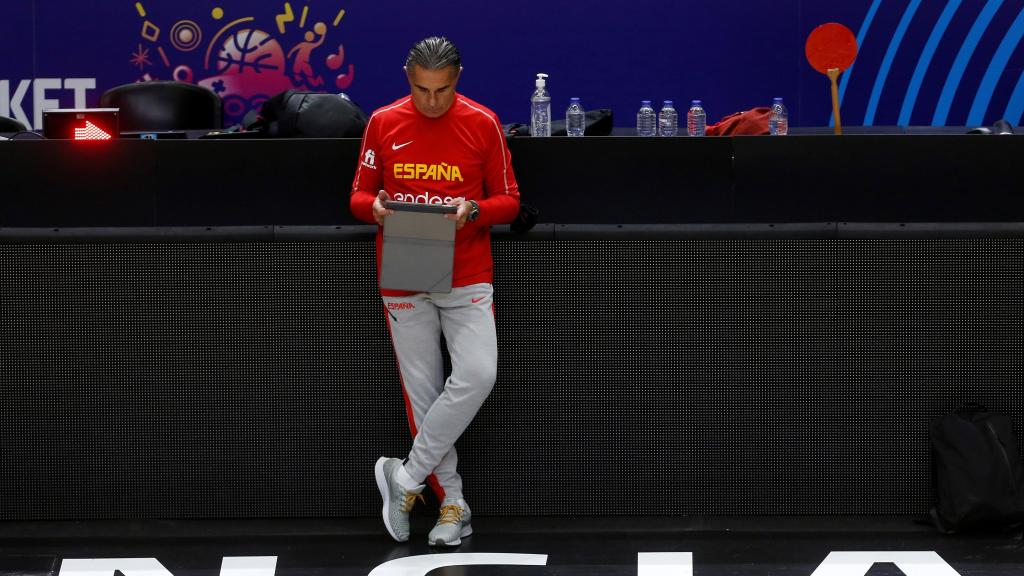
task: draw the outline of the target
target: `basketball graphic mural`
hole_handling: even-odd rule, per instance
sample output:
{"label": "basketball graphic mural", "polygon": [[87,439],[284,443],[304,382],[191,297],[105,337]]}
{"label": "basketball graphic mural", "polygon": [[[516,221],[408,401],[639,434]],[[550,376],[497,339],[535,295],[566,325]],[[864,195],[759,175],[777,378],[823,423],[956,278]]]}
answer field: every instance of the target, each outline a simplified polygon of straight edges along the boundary
{"label": "basketball graphic mural", "polygon": [[320,3],[314,11],[308,3],[295,10],[290,2],[283,3],[279,10],[260,15],[242,14],[232,18],[224,8],[216,6],[199,17],[194,13],[178,19],[148,12],[144,2],[136,2],[134,6],[141,23],[138,41],[128,61],[138,75],[136,81],[171,80],[196,84],[214,91],[223,99],[225,122],[239,122],[249,110],[258,109],[269,97],[289,89],[320,91],[345,90],[353,84],[356,66],[345,62],[344,45],[337,41],[345,10],[337,6],[329,14]]}
{"label": "basketball graphic mural", "polygon": [[[775,3],[770,28],[755,18],[737,18],[738,1],[697,3],[685,34],[666,33],[667,18],[639,19],[624,28],[618,10],[575,11],[575,4],[532,0],[511,4],[459,0],[439,6],[412,0],[353,3],[349,0],[132,0],[96,3],[67,0],[5,2],[0,36],[0,113],[34,124],[33,112],[59,102],[61,107],[95,106],[104,91],[132,81],[181,79],[217,90],[228,106],[228,123],[285,87],[347,93],[369,111],[393,101],[404,89],[400,66],[413,42],[430,34],[451,37],[467,60],[461,88],[509,122],[529,121],[529,107],[523,104],[538,71],[549,74],[554,103],[564,107],[571,93],[596,107],[613,109],[616,126],[628,126],[641,98],[702,100],[711,121],[785,97],[791,127],[825,126],[832,113],[829,80],[809,66],[804,57],[804,41],[814,28],[828,22],[841,23],[854,33],[859,56],[837,82],[843,123],[849,126],[989,126],[1003,118],[1018,126],[1024,118],[1024,0],[833,0]],[[630,3],[630,12],[684,14],[653,0]],[[526,26],[512,25],[518,15],[537,12],[546,16]],[[567,33],[561,23],[572,20],[580,33]]]}

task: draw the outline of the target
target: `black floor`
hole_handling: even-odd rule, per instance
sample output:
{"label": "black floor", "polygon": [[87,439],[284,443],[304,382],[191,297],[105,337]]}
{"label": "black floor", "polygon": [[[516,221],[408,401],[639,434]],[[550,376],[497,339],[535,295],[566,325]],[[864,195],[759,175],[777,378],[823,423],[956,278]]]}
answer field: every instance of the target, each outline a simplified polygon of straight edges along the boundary
{"label": "black floor", "polygon": [[[909,518],[668,518],[475,518],[475,534],[454,550],[437,551],[425,545],[430,518],[415,517],[413,540],[401,545],[390,540],[377,519],[27,522],[0,522],[0,575],[49,576],[113,576],[118,567],[123,576],[161,576],[161,572],[139,570],[152,560],[122,561],[91,566],[99,571],[83,572],[84,563],[64,562],[68,559],[154,559],[173,576],[214,576],[220,574],[224,557],[277,557],[249,562],[254,570],[231,573],[235,576],[337,576],[358,575],[391,576],[425,574],[423,566],[475,561],[532,562],[539,565],[469,565],[434,568],[430,576],[609,576],[613,575],[646,576],[843,576],[866,575],[949,576],[1024,576],[1024,544],[1019,535],[943,536]],[[687,556],[662,557],[681,561],[682,566],[638,569],[638,553],[692,553],[692,573],[684,568]],[[412,555],[424,557],[380,566]],[[511,556],[480,557],[462,554],[502,554]]]}

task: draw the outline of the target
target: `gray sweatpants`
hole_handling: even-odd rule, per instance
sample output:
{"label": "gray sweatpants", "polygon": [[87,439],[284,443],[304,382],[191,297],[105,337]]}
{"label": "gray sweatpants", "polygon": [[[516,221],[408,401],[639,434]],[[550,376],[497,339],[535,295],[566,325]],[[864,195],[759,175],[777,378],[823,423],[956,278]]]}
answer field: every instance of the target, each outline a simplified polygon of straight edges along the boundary
{"label": "gray sweatpants", "polygon": [[[493,288],[491,284],[483,283],[453,289],[449,294],[425,293],[400,297],[383,297],[393,344],[397,358],[414,440],[405,465],[406,471],[415,481],[422,483],[433,473],[441,489],[440,498],[463,498],[461,478],[457,472],[457,456],[454,444],[468,426],[493,388],[497,366],[497,344],[492,302]],[[452,364],[452,374],[445,380],[440,336],[443,332]]]}

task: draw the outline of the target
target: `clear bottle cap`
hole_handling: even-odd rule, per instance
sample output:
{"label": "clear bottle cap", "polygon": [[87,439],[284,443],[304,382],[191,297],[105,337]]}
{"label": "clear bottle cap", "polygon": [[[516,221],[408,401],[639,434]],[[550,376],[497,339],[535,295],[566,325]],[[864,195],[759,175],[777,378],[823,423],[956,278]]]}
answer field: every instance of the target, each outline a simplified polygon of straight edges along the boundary
{"label": "clear bottle cap", "polygon": [[779,103],[779,104],[783,103],[783,98],[779,97],[775,97],[773,100],[774,103]]}
{"label": "clear bottle cap", "polygon": [[642,100],[642,107],[650,107],[652,102],[651,100]]}
{"label": "clear bottle cap", "polygon": [[579,104],[580,102],[580,98],[575,97],[571,97],[570,99],[570,103],[573,104]]}
{"label": "clear bottle cap", "polygon": [[664,107],[673,107],[673,101],[671,100],[665,100],[663,104]]}
{"label": "clear bottle cap", "polygon": [[692,106],[700,106],[702,105],[702,101],[700,100],[692,100]]}

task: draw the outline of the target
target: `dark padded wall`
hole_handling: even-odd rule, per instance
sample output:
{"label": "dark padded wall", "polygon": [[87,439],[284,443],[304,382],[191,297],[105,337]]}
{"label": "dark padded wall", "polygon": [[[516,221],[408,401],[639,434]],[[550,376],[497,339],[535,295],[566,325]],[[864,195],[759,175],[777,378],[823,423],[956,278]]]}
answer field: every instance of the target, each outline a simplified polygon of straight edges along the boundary
{"label": "dark padded wall", "polygon": [[[1024,267],[1021,238],[976,239],[760,239],[496,241],[496,314],[501,345],[499,379],[494,393],[459,445],[467,494],[477,514],[918,514],[931,504],[927,424],[965,400],[978,401],[1014,416],[1019,438],[1024,420]],[[371,464],[381,454],[398,456],[409,446],[401,393],[374,280],[371,241],[194,243],[0,244],[0,518],[347,516],[380,513]]]}

